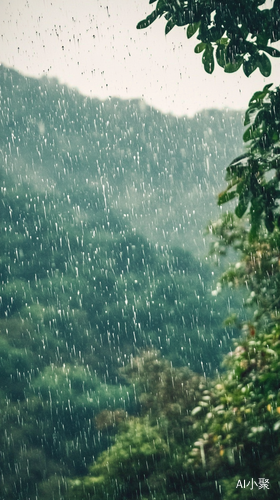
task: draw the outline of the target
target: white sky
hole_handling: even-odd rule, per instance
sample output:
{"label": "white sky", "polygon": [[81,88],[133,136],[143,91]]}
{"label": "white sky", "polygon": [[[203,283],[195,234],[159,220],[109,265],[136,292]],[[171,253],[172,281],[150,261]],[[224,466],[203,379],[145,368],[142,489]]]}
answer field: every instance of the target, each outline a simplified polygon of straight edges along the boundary
{"label": "white sky", "polygon": [[0,0],[0,62],[28,76],[40,76],[44,74],[58,78],[60,82],[76,88],[83,94],[104,99],[110,96],[118,96],[124,98],[143,98],[146,102],[163,111],[179,115],[192,115],[203,108],[222,107],[245,109],[253,92],[260,89],[267,83],[280,81],[280,64],[276,58],[273,62],[273,73],[268,79],[264,79],[257,70],[249,79],[244,76],[242,69],[234,74],[225,74],[219,66],[212,75],[205,74],[201,60],[201,54],[194,54],[195,38],[188,41],[184,29],[176,28],[165,37],[164,32],[165,20],[156,22],[146,30],[136,30],[136,23],[144,18],[152,9],[147,0]]}

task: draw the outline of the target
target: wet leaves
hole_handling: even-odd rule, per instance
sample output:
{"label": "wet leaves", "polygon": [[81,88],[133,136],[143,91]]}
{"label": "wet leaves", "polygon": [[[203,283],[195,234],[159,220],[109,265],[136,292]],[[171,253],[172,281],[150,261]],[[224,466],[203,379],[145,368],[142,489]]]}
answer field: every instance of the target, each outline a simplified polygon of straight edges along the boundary
{"label": "wet leaves", "polygon": [[166,22],[165,35],[175,26],[186,27],[187,38],[191,38],[195,33],[200,42],[194,52],[200,52],[203,43],[206,47],[202,61],[206,72],[211,74],[214,69],[214,60],[213,51],[216,46],[215,56],[219,65],[224,68],[224,72],[235,72],[242,66],[246,76],[250,76],[258,67],[263,76],[268,77],[271,73],[271,62],[264,52],[273,57],[279,57],[280,52],[269,44],[278,40],[278,31],[275,21],[279,12],[276,1],[272,8],[260,9],[255,2],[247,3],[229,0],[223,3],[216,1],[206,3],[201,0],[194,2],[190,0],[186,2],[174,0],[172,1],[158,0],[154,11],[136,25],[138,29],[143,29],[149,26],[158,18],[164,15]]}

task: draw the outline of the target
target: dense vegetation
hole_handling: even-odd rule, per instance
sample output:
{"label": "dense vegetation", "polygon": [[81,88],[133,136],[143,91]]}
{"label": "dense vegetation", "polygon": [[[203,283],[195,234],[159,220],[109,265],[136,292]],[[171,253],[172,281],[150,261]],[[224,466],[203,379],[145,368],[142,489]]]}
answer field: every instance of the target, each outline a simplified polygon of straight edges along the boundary
{"label": "dense vegetation", "polygon": [[[221,113],[205,114],[191,120],[166,117],[137,103],[91,101],[53,82],[27,79],[8,69],[1,67],[1,234],[0,261],[1,283],[0,324],[0,374],[1,476],[0,495],[2,499],[63,499],[68,495],[66,478],[85,475],[92,461],[111,445],[118,426],[125,429],[126,445],[119,439],[114,460],[122,467],[118,452],[126,457],[137,426],[137,438],[155,481],[160,481],[152,467],[154,453],[145,429],[149,425],[158,450],[159,467],[163,475],[169,459],[168,453],[163,461],[161,455],[167,446],[161,436],[164,429],[173,428],[174,435],[170,441],[173,454],[179,452],[170,477],[169,490],[182,466],[179,450],[184,449],[181,433],[186,432],[186,443],[190,442],[188,432],[196,420],[191,414],[207,377],[217,371],[222,355],[230,350],[233,329],[221,326],[231,307],[230,295],[216,296],[211,294],[214,273],[203,259],[198,260],[182,243],[187,232],[181,219],[181,235],[178,239],[169,236],[176,224],[175,215],[163,213],[174,205],[174,213],[184,204],[178,193],[185,179],[189,179],[190,199],[186,203],[190,214],[190,233],[186,247],[193,248],[192,235],[196,234],[199,243],[199,219],[206,225],[207,204],[195,217],[190,208],[195,195],[191,189],[199,181],[207,180],[210,194],[219,184],[219,156],[228,158],[238,140],[233,138],[239,123],[239,114],[229,114],[223,124]],[[174,370],[177,387],[191,391],[188,401],[170,392]],[[162,225],[167,218],[166,234],[152,234],[155,224]],[[140,194],[137,203],[129,208],[131,187]],[[176,148],[159,152],[177,134]],[[182,425],[180,405],[190,413],[189,419]],[[204,145],[211,126],[213,139],[208,147]],[[165,395],[161,393],[159,371],[163,373]],[[135,372],[137,364],[145,363],[144,374]],[[219,140],[228,126],[229,142]],[[142,219],[154,221],[146,229]],[[172,165],[171,171],[166,168],[165,157]],[[135,464],[139,460],[136,445]],[[208,171],[206,157],[212,165]],[[185,141],[187,130],[189,145]]]}
{"label": "dense vegetation", "polygon": [[[111,423],[120,427],[114,444],[98,458],[91,468],[89,476],[73,481],[72,498],[79,499],[93,498],[196,499],[208,498],[241,499],[279,498],[280,430],[279,368],[280,342],[279,310],[280,306],[280,241],[279,180],[280,90],[269,84],[253,95],[246,113],[244,124],[247,128],[243,137],[247,147],[245,152],[230,163],[226,175],[227,187],[219,196],[220,205],[236,199],[235,213],[228,213],[208,228],[218,238],[211,252],[222,256],[232,249],[237,251],[239,261],[233,264],[223,273],[214,293],[218,294],[226,283],[231,288],[245,286],[246,305],[253,306],[251,317],[242,323],[236,314],[228,320],[238,323],[242,330],[240,338],[235,342],[235,350],[223,359],[226,370],[219,378],[207,380],[187,370],[175,368],[156,353],[145,354],[137,359],[125,373],[140,393],[141,409],[137,417],[124,418],[120,423],[116,415],[112,415]],[[216,61],[227,73],[236,72],[241,66],[247,77],[258,68],[264,77],[271,74],[271,61],[268,56],[279,57],[280,53],[272,44],[280,40],[278,0],[268,6],[264,0],[226,0],[222,2],[214,0],[150,0],[151,4],[157,3],[153,12],[137,25],[139,29],[146,28],[164,14],[166,21],[165,34],[176,26],[185,27],[188,39],[196,34],[198,42],[194,52],[201,53],[205,71],[212,74]]]}

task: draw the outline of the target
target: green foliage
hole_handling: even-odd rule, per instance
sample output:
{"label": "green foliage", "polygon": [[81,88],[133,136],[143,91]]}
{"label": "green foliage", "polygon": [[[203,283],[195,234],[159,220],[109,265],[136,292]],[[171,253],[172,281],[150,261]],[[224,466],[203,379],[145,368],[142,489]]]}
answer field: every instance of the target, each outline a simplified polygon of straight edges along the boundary
{"label": "green foliage", "polygon": [[243,136],[244,142],[248,143],[247,152],[233,161],[227,169],[226,179],[228,183],[227,189],[218,196],[220,205],[236,197],[238,201],[235,212],[240,219],[248,210],[251,227],[249,236],[251,240],[255,240],[264,225],[270,233],[280,225],[279,200],[280,196],[279,183],[279,151],[280,97],[280,89],[270,90],[271,84],[264,86],[263,91],[256,92],[251,99],[245,117],[245,125],[249,125]]}
{"label": "green foliage", "polygon": [[205,2],[204,0],[195,1],[191,0],[158,0],[154,11],[144,20],[137,24],[138,29],[148,28],[157,18],[164,16],[167,21],[165,31],[166,35],[175,26],[183,27],[187,26],[186,34],[189,39],[196,34],[199,43],[195,49],[196,54],[203,51],[202,63],[206,72],[211,74],[214,70],[214,57],[225,72],[235,72],[242,66],[246,76],[250,76],[258,67],[261,74],[266,77],[271,74],[271,63],[266,54],[279,58],[280,51],[270,45],[280,40],[280,32],[278,24],[279,10],[279,2],[275,0],[271,9],[261,8],[266,0],[235,1],[229,0],[222,2],[213,0]]}
{"label": "green foliage", "polygon": [[33,383],[33,387],[38,395],[49,402],[57,408],[61,408],[64,412],[68,413],[68,418],[73,421],[73,415],[78,419],[82,410],[86,408],[88,413],[94,414],[102,408],[118,406],[124,402],[128,398],[129,392],[128,388],[120,386],[114,386],[101,383],[99,377],[90,370],[89,366],[79,365],[66,365],[64,363],[62,367],[52,365],[45,368],[36,379]]}
{"label": "green foliage", "polygon": [[279,251],[280,243],[280,234],[277,227],[273,233],[269,233],[266,228],[259,230],[258,239],[250,240],[250,227],[247,221],[241,221],[233,214],[228,214],[208,228],[217,237],[218,241],[212,245],[211,253],[217,255],[221,253],[224,255],[230,248],[234,248],[239,254],[239,258],[238,262],[231,264],[228,268],[221,276],[217,289],[222,289],[222,286],[228,285],[230,288],[245,287],[249,292],[244,304],[247,307],[253,309],[253,316],[252,323],[256,329],[268,329],[279,323],[280,300],[279,302],[280,290]]}
{"label": "green foliage", "polygon": [[[239,498],[276,498],[280,495],[277,474],[280,462],[280,443],[279,439],[280,417],[279,383],[280,353],[279,252],[280,244],[278,200],[279,196],[278,153],[279,131],[279,89],[270,90],[270,84],[252,97],[245,118],[245,126],[249,125],[244,135],[244,142],[248,144],[247,152],[233,161],[227,169],[228,188],[219,196],[219,205],[238,198],[235,214],[229,213],[208,228],[219,239],[213,244],[212,253],[220,257],[233,249],[238,253],[239,261],[226,270],[212,296],[217,296],[225,283],[232,287],[245,286],[249,293],[246,303],[252,318],[242,323],[235,313],[228,320],[228,324],[235,323],[242,329],[242,336],[235,344],[235,349],[224,360],[225,371],[221,377],[208,381],[184,369],[174,368],[155,353],[146,354],[133,360],[123,373],[133,386],[141,408],[140,414],[121,421],[115,443],[110,449],[103,453],[90,470],[90,476],[73,480],[70,497],[78,500],[84,498],[130,498],[134,497],[184,499],[217,498],[218,491],[222,499]],[[159,0],[153,13],[147,20],[138,24],[138,28],[145,28],[164,14],[167,20],[166,33],[175,26],[187,26],[187,37],[196,34],[200,42],[194,51],[202,53],[204,68],[209,73],[213,72],[215,43],[217,62],[228,72],[234,72],[242,65],[247,77],[258,67],[264,76],[269,76],[272,64],[264,52],[275,58],[280,54],[268,44],[279,40],[278,18],[279,2],[275,1],[272,9],[259,9],[265,1],[239,2],[191,2]],[[269,489],[261,489],[260,477],[269,482]],[[155,447],[158,443],[162,444],[160,450]]]}
{"label": "green foliage", "polygon": [[256,338],[245,332],[241,342],[236,343],[236,349],[224,360],[228,371],[218,380],[206,381],[188,370],[175,368],[152,352],[134,360],[125,370],[126,375],[133,385],[141,403],[141,416],[127,418],[119,422],[119,430],[114,443],[107,451],[102,453],[90,470],[90,475],[72,480],[70,487],[70,498],[77,500],[88,498],[130,498],[134,495],[146,498],[184,498],[188,499],[217,498],[217,490],[221,489],[224,498],[251,498],[252,490],[237,489],[238,481],[255,486],[254,498],[261,498],[258,486],[260,476],[269,480],[269,488],[266,492],[267,498],[275,498],[280,493],[275,470],[280,462],[280,443],[279,439],[280,417],[279,381],[280,331],[278,327],[270,333],[260,333]]}
{"label": "green foliage", "polygon": [[[272,498],[279,493],[279,487],[274,475],[279,463],[280,453],[280,446],[278,429],[280,425],[280,411],[278,390],[279,386],[279,329],[277,326],[268,333],[259,332],[257,336],[252,328],[249,333],[244,332],[243,340],[238,342],[234,351],[226,358],[227,373],[214,388],[215,397],[219,404],[215,407],[210,407],[208,434],[204,441],[205,450],[205,461],[209,463],[210,468],[215,467],[227,468],[227,473],[223,472],[220,476],[222,486],[225,490],[225,498],[230,498],[236,494],[237,479],[244,478],[248,482],[252,478],[265,477],[269,479],[269,487],[268,498]],[[244,493],[242,497],[249,498],[249,493]]]}
{"label": "green foliage", "polygon": [[[142,496],[147,499],[158,498],[192,498],[193,491],[199,492],[199,487],[196,483],[197,478],[189,476],[185,463],[190,444],[200,433],[202,426],[195,424],[196,419],[194,410],[201,395],[207,401],[211,399],[205,379],[184,368],[180,369],[173,369],[171,364],[160,358],[157,352],[149,352],[138,358],[132,359],[131,364],[124,368],[123,372],[135,388],[135,392],[141,404],[141,412],[140,416],[129,418],[119,424],[119,431],[111,448],[100,456],[90,470],[90,475],[83,478],[78,478],[72,481],[70,498],[77,499],[96,497],[102,499],[108,496],[117,499]],[[209,490],[209,498],[213,498],[216,492],[214,487]],[[200,423],[206,412],[202,409]],[[203,486],[201,494],[206,491]]]}
{"label": "green foliage", "polygon": [[[219,403],[219,412],[211,411],[213,421],[209,426],[209,435],[216,437],[220,447],[221,465],[226,459],[231,466],[233,477],[221,477],[221,483],[225,498],[250,498],[245,489],[237,491],[236,484],[241,475],[236,475],[242,463],[242,477],[247,484],[255,476],[269,479],[268,499],[279,495],[279,486],[274,478],[279,466],[279,455],[280,445],[278,437],[280,407],[279,396],[279,313],[280,309],[279,296],[279,250],[280,246],[279,219],[279,160],[278,156],[279,130],[279,88],[270,91],[271,85],[266,85],[262,91],[254,93],[245,116],[245,126],[249,125],[243,136],[244,142],[248,144],[247,152],[233,161],[227,169],[228,188],[218,196],[220,205],[236,197],[239,199],[234,214],[229,213],[209,227],[210,232],[216,236],[217,241],[212,247],[212,254],[223,255],[232,249],[238,252],[238,262],[231,265],[222,275],[215,294],[219,293],[223,286],[238,287],[243,286],[248,292],[243,304],[249,309],[251,318],[242,324],[237,316],[230,318],[242,328],[243,336],[236,344],[233,352],[225,361],[227,370],[221,384],[217,384]],[[209,462],[214,461],[215,447],[211,442],[212,438],[205,443],[209,450]],[[260,489],[254,494],[254,498],[261,498]]]}
{"label": "green foliage", "polygon": [[[201,262],[181,245],[187,233],[190,248],[193,244],[192,229],[197,224],[187,212],[185,227],[178,208],[183,206],[183,178],[188,179],[191,189],[205,168],[205,133],[222,134],[224,127],[233,131],[229,146],[232,153],[237,142],[235,136],[239,118],[228,116],[224,122],[205,113],[191,121],[165,117],[153,110],[142,111],[138,103],[123,103],[113,99],[103,104],[85,99],[53,83],[41,82],[21,77],[11,70],[0,70],[1,93],[0,98],[3,116],[13,116],[12,120],[3,121],[5,141],[2,146],[0,244],[0,380],[0,468],[3,479],[0,485],[0,500],[50,499],[61,500],[66,497],[66,477],[84,476],[93,460],[111,446],[118,427],[130,428],[125,451],[132,442],[135,426],[132,415],[137,415],[140,435],[134,456],[136,471],[138,448],[142,439],[145,443],[141,457],[143,465],[146,452],[150,469],[156,459],[163,476],[166,469],[164,458],[168,445],[164,429],[168,429],[174,452],[182,434],[179,417],[181,400],[169,402],[172,378],[165,382],[166,390],[158,399],[157,416],[166,411],[158,429],[156,418],[143,420],[138,409],[147,407],[140,382],[135,393],[135,381],[119,369],[130,361],[143,349],[157,349],[176,366],[187,365],[201,373],[212,373],[217,369],[222,352],[227,352],[233,330],[222,326],[220,321],[231,297],[211,297],[212,280],[210,266]],[[216,168],[213,172],[210,167],[205,181],[216,185],[220,165],[224,154],[224,145],[213,147],[207,153]],[[146,221],[153,217],[160,232],[160,220],[168,221],[163,238],[149,229],[150,241],[145,237]],[[128,216],[127,204],[133,197],[137,202],[135,213],[140,218]],[[153,159],[156,141],[166,149]],[[170,143],[179,135],[183,138],[173,151]],[[161,166],[167,158],[174,178]],[[146,435],[146,430],[157,441],[156,451]],[[177,224],[180,237],[172,239]],[[172,471],[169,483],[178,480]],[[198,210],[198,217],[205,221],[203,211]],[[140,151],[139,164],[132,159]],[[199,207],[198,197],[194,194],[195,206]],[[182,193],[175,199],[179,184]],[[188,146],[183,137],[188,132]],[[157,472],[151,481],[158,482]],[[176,425],[171,424],[173,414]]]}
{"label": "green foliage", "polygon": [[[221,304],[227,301],[219,299],[220,304],[216,304],[209,293],[211,286],[211,276],[207,265],[200,266],[190,253],[174,246],[167,253],[152,245],[143,237],[129,227],[125,230],[120,230],[120,222],[114,213],[105,210],[103,205],[99,211],[88,209],[85,222],[75,215],[75,209],[61,203],[57,214],[58,199],[52,194],[36,194],[29,190],[28,203],[26,196],[27,185],[16,189],[17,194],[15,199],[14,188],[6,189],[3,201],[1,264],[2,276],[0,314],[3,318],[18,318],[31,323],[33,343],[32,352],[40,354],[42,365],[57,362],[61,365],[79,358],[89,365],[93,364],[100,375],[109,370],[108,377],[114,381],[117,365],[134,349],[145,347],[158,347],[178,363],[191,363],[191,367],[201,371],[201,360],[207,373],[217,366],[221,351],[218,347],[220,338],[224,336],[225,330],[219,325]],[[186,336],[191,337],[191,344],[186,345]],[[190,287],[184,287],[187,278]],[[5,231],[9,223],[9,232]]]}
{"label": "green foliage", "polygon": [[[142,491],[145,496],[149,491],[149,481],[145,480],[145,476],[149,475],[149,469],[154,469],[161,460],[162,456],[166,455],[169,451],[166,443],[162,438],[159,430],[157,426],[151,426],[148,418],[141,419],[135,418],[126,422],[125,429],[116,439],[109,452],[103,452],[92,469],[92,475],[84,480],[77,479],[74,483],[74,491],[82,488],[88,495],[92,492],[100,498],[106,498],[108,494],[115,497],[117,490],[118,498],[129,498],[129,495],[134,494],[139,492],[139,483],[142,479],[143,488]],[[106,493],[103,491],[106,487]]]}

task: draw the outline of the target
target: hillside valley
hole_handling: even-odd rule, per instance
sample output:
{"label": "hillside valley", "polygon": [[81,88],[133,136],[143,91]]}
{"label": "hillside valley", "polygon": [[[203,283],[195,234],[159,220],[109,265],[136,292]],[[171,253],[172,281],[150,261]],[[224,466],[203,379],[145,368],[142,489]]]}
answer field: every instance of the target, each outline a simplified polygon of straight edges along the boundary
{"label": "hillside valley", "polygon": [[204,234],[207,223],[219,213],[215,197],[223,184],[223,173],[228,163],[241,152],[241,114],[234,112],[206,111],[191,119],[164,115],[140,101],[124,101],[114,98],[104,102],[87,98],[53,80],[27,78],[10,69],[0,66],[1,109],[0,127],[1,235],[0,262],[1,285],[0,302],[1,449],[0,466],[3,479],[0,488],[0,499],[61,499],[66,476],[84,474],[93,459],[111,443],[112,433],[98,430],[95,419],[101,411],[117,409],[136,415],[141,405],[134,387],[128,383],[119,371],[143,351],[159,351],[163,357],[178,367],[184,366],[207,377],[219,372],[221,357],[231,349],[231,338],[239,333],[223,325],[223,320],[239,302],[229,292],[217,297],[211,294],[219,270],[205,260],[209,243]]}

